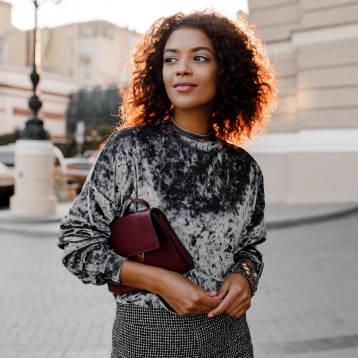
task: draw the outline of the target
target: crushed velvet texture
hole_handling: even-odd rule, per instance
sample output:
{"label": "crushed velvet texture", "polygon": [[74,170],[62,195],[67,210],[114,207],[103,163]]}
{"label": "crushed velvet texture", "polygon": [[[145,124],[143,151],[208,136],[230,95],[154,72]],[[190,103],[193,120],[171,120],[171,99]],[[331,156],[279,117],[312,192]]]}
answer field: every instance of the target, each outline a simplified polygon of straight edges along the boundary
{"label": "crushed velvet texture", "polygon": [[[168,122],[157,126],[146,125],[122,129],[112,134],[99,156],[81,192],[69,212],[62,220],[58,245],[64,250],[63,263],[71,272],[85,283],[101,285],[107,282],[119,283],[119,274],[121,266],[125,259],[114,252],[108,245],[109,226],[116,216],[122,215],[126,203],[131,199],[137,197],[145,199],[153,207],[157,207],[165,212],[175,231],[193,258],[195,268],[185,275],[207,290],[218,290],[230,269],[242,258],[248,258],[253,262],[260,276],[263,268],[262,256],[255,246],[265,241],[263,178],[258,164],[245,150],[221,141],[202,141],[189,138],[179,133]],[[132,303],[142,306],[166,308],[160,298],[148,292],[140,292],[116,297],[117,301],[123,303]]]}

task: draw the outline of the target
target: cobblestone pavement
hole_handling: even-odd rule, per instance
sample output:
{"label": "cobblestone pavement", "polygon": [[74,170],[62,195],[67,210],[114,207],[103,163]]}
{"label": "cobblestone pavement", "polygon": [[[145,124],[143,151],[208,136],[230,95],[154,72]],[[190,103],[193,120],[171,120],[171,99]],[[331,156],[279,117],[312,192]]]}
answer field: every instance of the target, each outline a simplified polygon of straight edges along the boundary
{"label": "cobblestone pavement", "polygon": [[262,247],[266,264],[257,294],[254,298],[248,317],[250,324],[256,353],[255,357],[296,358],[358,358],[358,262],[357,258],[358,248],[358,214],[355,213],[342,218],[284,229],[271,230],[268,241]]}
{"label": "cobblestone pavement", "polygon": [[[265,268],[258,292],[254,298],[248,317],[257,358],[354,358],[358,357],[358,259],[358,214],[354,213],[337,219],[285,228],[269,229],[269,241],[261,246],[264,255]],[[0,273],[0,358],[110,358],[111,330],[115,307],[114,300],[105,287],[86,286],[64,269],[60,261],[62,252],[56,246],[56,236],[49,237],[0,232]]]}

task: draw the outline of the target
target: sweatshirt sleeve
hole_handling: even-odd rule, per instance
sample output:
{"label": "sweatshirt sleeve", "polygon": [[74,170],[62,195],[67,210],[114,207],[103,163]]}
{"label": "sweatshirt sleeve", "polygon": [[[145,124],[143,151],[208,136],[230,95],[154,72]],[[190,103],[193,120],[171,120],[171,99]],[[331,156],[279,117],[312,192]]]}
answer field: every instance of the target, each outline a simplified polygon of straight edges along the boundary
{"label": "sweatshirt sleeve", "polygon": [[108,239],[110,235],[110,224],[116,216],[120,214],[125,202],[132,194],[134,179],[131,156],[117,143],[121,140],[116,132],[106,143],[89,175],[83,188],[68,213],[62,220],[60,224],[60,234],[57,244],[63,251],[62,262],[68,270],[86,284],[102,285],[108,282],[119,283],[119,273],[125,258],[119,255],[109,246]]}
{"label": "sweatshirt sleeve", "polygon": [[255,189],[255,192],[253,196],[253,201],[251,219],[245,230],[243,243],[244,241],[245,245],[234,257],[235,263],[236,266],[239,260],[248,259],[252,262],[259,277],[261,276],[264,266],[261,252],[257,249],[256,245],[263,243],[266,239],[266,235],[264,213],[265,208],[264,183],[262,173],[258,165],[255,163],[254,177],[255,181],[252,185]]}

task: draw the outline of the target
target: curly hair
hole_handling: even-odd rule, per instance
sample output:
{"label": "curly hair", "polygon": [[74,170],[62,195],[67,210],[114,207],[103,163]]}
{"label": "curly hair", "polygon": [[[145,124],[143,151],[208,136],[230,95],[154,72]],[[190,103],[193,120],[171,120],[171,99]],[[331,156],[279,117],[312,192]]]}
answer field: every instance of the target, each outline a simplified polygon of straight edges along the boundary
{"label": "curly hair", "polygon": [[132,74],[129,82],[121,91],[123,103],[120,109],[121,119],[123,126],[139,125],[146,123],[160,123],[169,119],[173,111],[173,106],[167,95],[162,77],[163,57],[164,48],[171,33],[180,28],[194,28],[203,31],[211,41],[215,50],[218,67],[218,88],[216,96],[216,107],[212,115],[212,124],[217,136],[224,140],[232,142],[241,142],[259,132],[264,132],[277,102],[277,85],[276,72],[270,62],[264,45],[255,34],[253,26],[248,23],[245,18],[238,18],[236,22],[215,11],[205,10],[188,14],[178,13],[172,16],[158,19],[144,35],[136,45],[132,54]]}

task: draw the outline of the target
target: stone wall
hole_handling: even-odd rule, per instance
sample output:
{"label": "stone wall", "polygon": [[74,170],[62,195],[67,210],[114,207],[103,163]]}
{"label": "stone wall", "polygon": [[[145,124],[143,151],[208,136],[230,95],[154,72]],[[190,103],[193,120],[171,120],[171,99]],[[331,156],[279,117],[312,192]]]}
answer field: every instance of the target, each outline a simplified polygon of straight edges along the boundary
{"label": "stone wall", "polygon": [[249,0],[250,19],[257,27],[258,33],[266,43],[272,60],[276,65],[280,78],[280,105],[267,136],[253,143],[250,149],[263,168],[266,180],[266,189],[268,200],[275,202],[317,202],[358,201],[358,191],[355,184],[358,180],[358,92],[358,0],[272,0]]}

